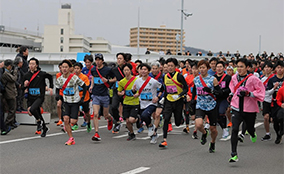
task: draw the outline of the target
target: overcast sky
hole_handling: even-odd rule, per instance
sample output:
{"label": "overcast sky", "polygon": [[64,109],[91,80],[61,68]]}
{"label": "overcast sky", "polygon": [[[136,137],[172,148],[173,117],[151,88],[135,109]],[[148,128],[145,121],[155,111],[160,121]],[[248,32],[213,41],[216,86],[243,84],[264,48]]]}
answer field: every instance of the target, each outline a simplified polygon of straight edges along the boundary
{"label": "overcast sky", "polygon": [[[81,34],[92,38],[103,37],[113,44],[124,45],[129,45],[129,31],[131,27],[137,27],[138,23],[138,8],[140,5],[140,26],[158,27],[163,24],[170,28],[181,28],[181,15],[179,9],[181,9],[181,0],[0,0],[0,24],[10,27],[12,27],[36,31],[39,25],[39,31],[43,33],[44,25],[52,25],[57,24],[58,11],[63,3],[70,3],[75,14],[75,34]],[[193,16],[184,20],[185,40],[185,45],[217,52],[221,50],[224,52],[228,51],[233,52],[239,50],[241,54],[247,54],[251,52],[255,54],[259,51],[259,37],[261,34],[261,52],[266,51],[270,54],[271,50],[275,53],[284,52],[284,5],[283,0],[184,0],[184,9],[189,13],[193,12]]]}

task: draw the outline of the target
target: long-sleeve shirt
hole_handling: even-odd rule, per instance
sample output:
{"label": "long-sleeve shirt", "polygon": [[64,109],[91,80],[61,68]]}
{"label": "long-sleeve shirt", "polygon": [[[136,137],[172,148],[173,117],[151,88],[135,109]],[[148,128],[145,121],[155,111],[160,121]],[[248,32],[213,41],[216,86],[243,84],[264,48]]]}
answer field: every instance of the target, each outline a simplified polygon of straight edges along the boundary
{"label": "long-sleeve shirt", "polygon": [[[257,101],[263,101],[265,96],[265,89],[263,84],[260,79],[255,76],[252,76],[248,77],[245,84],[243,82],[243,84],[239,86],[244,86],[247,90],[247,91],[252,93],[253,96],[249,97],[244,97],[244,102],[243,111],[252,113],[255,112],[259,113],[259,109]],[[235,92],[235,87],[239,82],[237,77],[240,75],[236,74],[232,77],[232,78],[229,86],[232,93],[233,93],[233,97],[231,103],[232,109],[233,109],[238,111],[239,107],[239,96],[237,96],[237,92]]]}
{"label": "long-sleeve shirt", "polygon": [[282,86],[278,91],[276,98],[277,104],[277,105],[281,107],[282,103],[284,103],[284,86]]}

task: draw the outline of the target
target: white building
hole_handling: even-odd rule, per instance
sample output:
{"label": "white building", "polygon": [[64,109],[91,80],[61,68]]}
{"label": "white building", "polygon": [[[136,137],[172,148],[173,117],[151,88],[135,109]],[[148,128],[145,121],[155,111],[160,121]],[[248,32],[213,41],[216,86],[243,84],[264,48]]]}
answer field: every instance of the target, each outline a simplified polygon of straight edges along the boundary
{"label": "white building", "polygon": [[111,53],[111,47],[110,43],[106,40],[102,38],[97,38],[97,40],[92,40],[92,38],[86,37],[82,35],[75,35],[74,32],[75,31],[74,26],[74,13],[71,8],[71,4],[66,4],[61,6],[58,13],[58,25],[46,25],[44,28],[44,33],[43,37],[44,39],[42,45],[42,53],[71,53],[84,52],[99,53],[97,52],[104,53]]}

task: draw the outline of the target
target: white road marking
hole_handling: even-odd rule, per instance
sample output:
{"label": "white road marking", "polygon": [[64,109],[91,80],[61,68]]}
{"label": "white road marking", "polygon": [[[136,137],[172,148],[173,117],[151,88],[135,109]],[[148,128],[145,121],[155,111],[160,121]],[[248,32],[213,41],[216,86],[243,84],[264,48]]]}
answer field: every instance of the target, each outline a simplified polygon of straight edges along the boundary
{"label": "white road marking", "polygon": [[140,167],[135,169],[134,169],[127,172],[126,172],[120,174],[135,174],[143,172],[150,169],[150,167]]}
{"label": "white road marking", "polygon": [[120,136],[115,136],[112,138],[120,138],[127,137],[128,136],[128,132],[127,134],[119,135]]}
{"label": "white road marking", "polygon": [[[38,136],[29,137],[17,139],[4,141],[2,141],[1,140],[0,145],[2,144],[5,144],[10,143],[23,141],[28,140],[42,138],[39,134]],[[61,135],[66,134],[62,132],[59,133],[49,134],[46,135],[46,137],[49,137]],[[72,133],[81,132],[86,131],[86,129],[79,129],[81,130],[72,131]],[[100,126],[99,129],[108,127],[106,125],[104,126]],[[92,129],[94,129],[93,127]]]}

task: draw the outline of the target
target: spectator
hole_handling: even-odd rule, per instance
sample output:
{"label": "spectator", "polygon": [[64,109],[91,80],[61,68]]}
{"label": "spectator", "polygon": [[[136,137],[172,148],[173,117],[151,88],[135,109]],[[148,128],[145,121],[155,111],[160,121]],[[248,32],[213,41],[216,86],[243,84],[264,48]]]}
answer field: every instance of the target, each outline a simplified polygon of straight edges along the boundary
{"label": "spectator", "polygon": [[209,52],[208,51],[207,56],[213,56],[213,54],[210,49]]}
{"label": "spectator", "polygon": [[225,56],[227,57],[231,57],[231,55],[229,51],[228,50]]}
{"label": "spectator", "polygon": [[10,59],[8,59],[4,61],[4,66],[5,70],[3,74],[1,79],[1,83],[5,86],[5,92],[3,95],[3,100],[4,98],[6,102],[8,107],[8,115],[5,121],[5,125],[7,126],[11,126],[12,128],[16,128],[17,126],[14,122],[15,118],[16,106],[16,99],[17,93],[16,84],[18,72],[18,70],[16,67],[13,71],[13,61]]}
{"label": "spectator", "polygon": [[234,55],[238,60],[241,56],[238,50],[237,50],[235,54]]}
{"label": "spectator", "polygon": [[262,55],[262,56],[265,60],[268,56],[267,52],[265,50]]}
{"label": "spectator", "polygon": [[19,55],[18,53],[16,57],[21,57],[23,60],[23,64],[21,70],[23,73],[24,74],[28,72],[28,63],[27,61],[29,52],[27,47],[23,46],[21,46],[19,50]]}
{"label": "spectator", "polygon": [[185,55],[187,56],[191,56],[191,55],[190,51],[187,51]]}
{"label": "spectator", "polygon": [[146,49],[148,50],[144,53],[146,54],[150,54],[149,48]]}
{"label": "spectator", "polygon": [[23,112],[21,111],[26,111],[23,107],[23,103],[24,95],[21,84],[22,80],[22,79],[24,75],[23,71],[21,69],[23,65],[23,59],[19,56],[15,58],[14,63],[15,67],[18,68],[18,74],[16,83],[17,91],[16,103],[17,103],[16,111]]}
{"label": "spectator", "polygon": [[196,52],[196,56],[202,56],[202,52],[200,50],[197,54]]}
{"label": "spectator", "polygon": [[170,50],[169,48],[166,53],[166,55],[172,55],[171,51]]}

